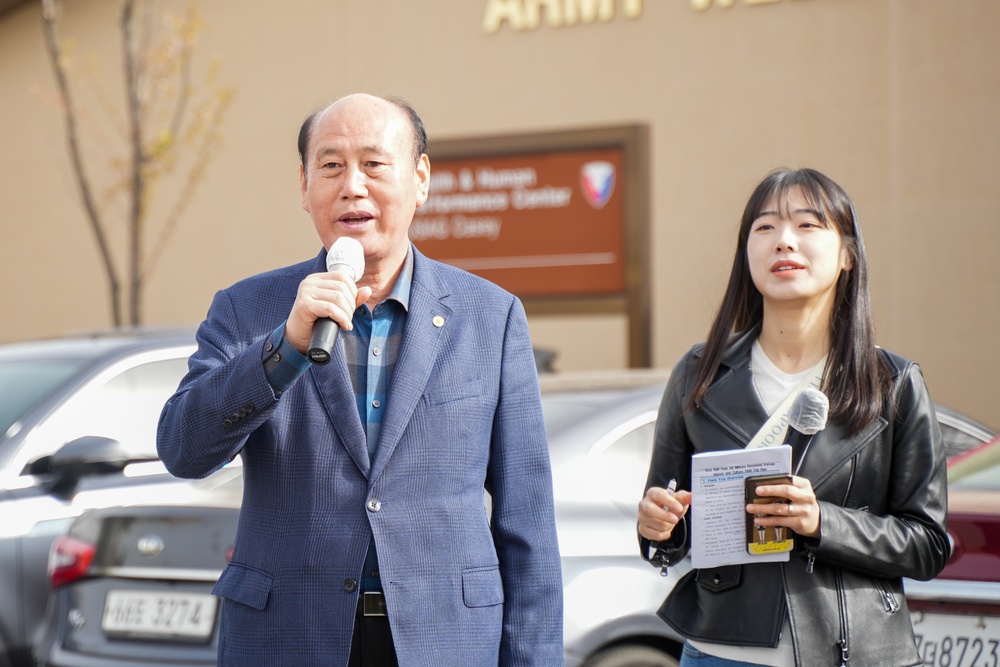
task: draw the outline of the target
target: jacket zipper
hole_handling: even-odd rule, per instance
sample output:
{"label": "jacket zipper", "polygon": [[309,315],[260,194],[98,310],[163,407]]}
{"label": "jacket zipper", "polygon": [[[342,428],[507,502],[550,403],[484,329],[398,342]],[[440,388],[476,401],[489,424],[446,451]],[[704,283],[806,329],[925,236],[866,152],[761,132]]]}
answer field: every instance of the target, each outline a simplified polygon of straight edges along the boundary
{"label": "jacket zipper", "polygon": [[875,582],[879,592],[882,597],[883,602],[886,612],[890,613],[894,613],[900,609],[900,606],[885,581],[878,577]]}
{"label": "jacket zipper", "polygon": [[852,490],[858,461],[858,455],[856,455],[851,458],[851,469],[847,487],[841,506],[847,506],[848,499]]}
{"label": "jacket zipper", "polygon": [[[849,625],[843,580],[843,574],[838,568],[835,573],[841,629],[841,639],[837,642],[840,652],[840,667],[847,667],[850,659],[849,648]],[[851,460],[851,472],[846,492],[844,496],[843,505],[846,506],[852,489],[859,456],[855,455]]]}
{"label": "jacket zipper", "polygon": [[[846,491],[841,505],[846,507],[848,498],[852,489],[858,460],[857,455],[851,458],[851,470]],[[809,551],[807,558],[806,571],[809,574],[813,573],[816,558],[813,552]],[[892,602],[895,603],[894,599]]]}
{"label": "jacket zipper", "polygon": [[847,667],[850,659],[849,653],[848,634],[848,622],[842,574],[838,568],[835,574],[841,630],[841,637],[837,644],[840,651],[840,663],[839,667]]}

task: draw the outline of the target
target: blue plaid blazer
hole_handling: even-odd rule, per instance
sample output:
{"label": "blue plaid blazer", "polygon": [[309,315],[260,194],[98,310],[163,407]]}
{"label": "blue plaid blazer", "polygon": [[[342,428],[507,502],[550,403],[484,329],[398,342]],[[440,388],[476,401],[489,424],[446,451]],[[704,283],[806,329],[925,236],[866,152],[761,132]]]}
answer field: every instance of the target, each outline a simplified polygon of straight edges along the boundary
{"label": "blue plaid blazer", "polygon": [[[233,557],[213,590],[223,599],[218,665],[343,666],[348,662],[361,570],[370,536],[374,536],[395,648],[402,666],[562,665],[562,584],[554,517],[550,466],[534,363],[524,311],[518,299],[483,279],[429,259],[414,249],[414,270],[409,313],[375,458],[371,464],[340,339],[331,363],[313,367],[279,397],[268,383],[262,362],[268,337],[287,317],[302,278],[325,269],[325,250],[313,260],[252,277],[218,293],[197,335],[198,347],[176,394],[165,404],[158,430],[158,452],[168,469],[178,477],[201,478],[241,455],[244,467],[244,496]],[[492,495],[492,515],[484,508],[484,488]]]}

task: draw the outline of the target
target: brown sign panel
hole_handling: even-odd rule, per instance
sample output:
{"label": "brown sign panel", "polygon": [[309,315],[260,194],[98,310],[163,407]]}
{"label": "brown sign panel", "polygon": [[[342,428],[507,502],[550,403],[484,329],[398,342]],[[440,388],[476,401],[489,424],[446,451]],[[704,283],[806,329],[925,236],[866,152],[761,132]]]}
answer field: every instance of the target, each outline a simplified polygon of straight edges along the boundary
{"label": "brown sign panel", "polygon": [[629,328],[629,366],[644,367],[651,364],[649,241],[649,130],[643,125],[623,126],[438,141],[430,142],[431,184],[429,199],[416,211],[409,237],[428,256],[466,269],[495,282],[521,298],[529,315],[626,314]]}
{"label": "brown sign panel", "polygon": [[418,210],[410,229],[410,238],[428,256],[465,269],[488,279],[522,298],[545,297],[624,295],[626,291],[624,147],[610,147],[520,154],[435,159],[432,154],[430,197]]}

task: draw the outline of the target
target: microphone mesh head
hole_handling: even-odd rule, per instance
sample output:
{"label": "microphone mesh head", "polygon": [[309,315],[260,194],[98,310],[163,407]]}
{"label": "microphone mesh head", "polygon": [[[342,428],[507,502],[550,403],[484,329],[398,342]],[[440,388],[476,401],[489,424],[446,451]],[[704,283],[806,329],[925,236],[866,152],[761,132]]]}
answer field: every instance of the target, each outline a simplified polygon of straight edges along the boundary
{"label": "microphone mesh head", "polygon": [[328,271],[333,271],[335,266],[347,266],[353,273],[352,279],[355,283],[362,277],[365,267],[364,249],[360,242],[351,237],[340,237],[332,245],[328,253],[326,263]]}
{"label": "microphone mesh head", "polygon": [[788,419],[790,427],[806,435],[813,435],[824,428],[828,419],[829,401],[825,394],[814,388],[808,387],[799,393],[790,408]]}

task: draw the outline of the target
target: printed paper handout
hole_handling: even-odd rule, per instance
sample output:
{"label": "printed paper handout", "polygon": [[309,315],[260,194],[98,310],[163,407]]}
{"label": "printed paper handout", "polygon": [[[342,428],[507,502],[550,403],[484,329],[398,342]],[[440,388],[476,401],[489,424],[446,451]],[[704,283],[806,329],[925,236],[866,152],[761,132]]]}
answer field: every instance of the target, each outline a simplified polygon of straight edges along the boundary
{"label": "printed paper handout", "polygon": [[691,510],[692,542],[691,554],[693,568],[703,568],[744,563],[788,561],[789,555],[787,547],[775,553],[764,550],[755,554],[749,553],[746,535],[746,520],[745,480],[750,476],[770,474],[789,474],[791,469],[791,447],[787,445],[780,446],[710,452],[695,455],[692,459],[692,499]]}

